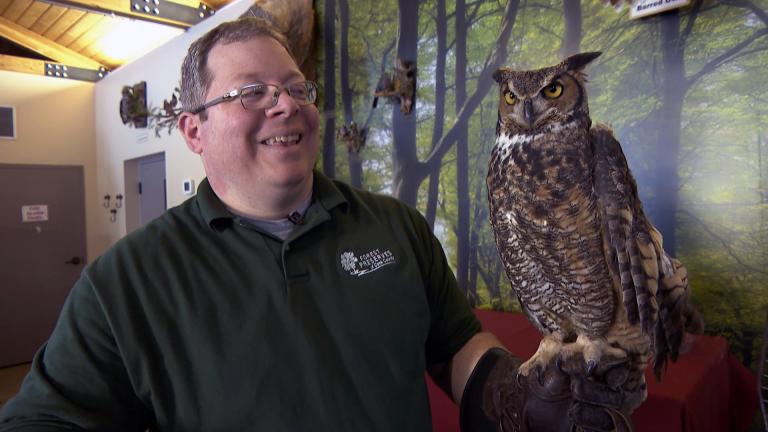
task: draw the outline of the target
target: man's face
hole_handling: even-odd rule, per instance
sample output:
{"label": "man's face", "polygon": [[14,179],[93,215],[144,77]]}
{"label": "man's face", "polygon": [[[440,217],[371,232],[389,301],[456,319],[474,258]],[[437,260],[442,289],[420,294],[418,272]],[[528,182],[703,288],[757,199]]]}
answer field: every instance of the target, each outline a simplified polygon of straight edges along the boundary
{"label": "man's face", "polygon": [[[312,171],[317,155],[319,142],[319,114],[315,105],[301,106],[283,90],[277,104],[270,108],[246,111],[241,104],[239,98],[210,107],[206,110],[208,118],[198,124],[199,145],[190,147],[201,155],[207,176],[215,192],[228,204],[254,196],[254,192],[265,187],[286,187],[291,189],[311,187]],[[215,45],[209,53],[208,68],[214,76],[206,95],[206,102],[233,90],[249,84],[274,84],[281,86],[306,80],[284,47],[272,38],[259,36],[246,41]],[[298,137],[298,141],[284,137]]]}

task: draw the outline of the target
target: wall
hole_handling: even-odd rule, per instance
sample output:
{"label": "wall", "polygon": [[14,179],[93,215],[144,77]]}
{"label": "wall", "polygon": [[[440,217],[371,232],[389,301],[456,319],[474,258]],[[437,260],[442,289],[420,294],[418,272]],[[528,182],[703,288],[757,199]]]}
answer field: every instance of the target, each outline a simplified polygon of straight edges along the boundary
{"label": "wall", "polygon": [[94,83],[59,79],[5,71],[0,71],[0,105],[10,105],[16,108],[17,139],[13,140],[0,139],[0,163],[56,165],[78,165],[84,167],[85,183],[87,250],[90,260],[99,249],[97,222],[103,216],[96,185],[96,147],[94,135],[94,114],[93,107]]}
{"label": "wall", "polygon": [[[353,181],[356,168],[362,173],[361,187],[394,195],[414,205],[432,221],[466,296],[478,306],[515,311],[519,306],[500,261],[489,221],[485,180],[492,148],[495,144],[500,91],[491,73],[499,67],[528,70],[554,65],[567,53],[602,51],[602,55],[586,67],[590,119],[613,126],[637,183],[645,211],[664,237],[664,247],[687,267],[693,298],[705,318],[707,332],[727,337],[732,350],[751,368],[757,363],[768,300],[768,113],[765,72],[768,61],[768,20],[765,1],[695,1],[685,9],[630,21],[627,8],[618,11],[598,1],[543,0],[532,2],[483,0],[474,2],[424,0],[416,7],[410,2],[391,0],[356,0],[353,8],[335,7],[332,19],[325,19],[328,1],[317,2],[323,49],[334,47],[336,53],[320,52],[320,89],[335,89],[336,94],[320,94],[335,110],[325,115],[325,128],[338,128],[353,120],[368,137],[356,155],[333,133],[324,134],[323,168],[334,167],[336,177]],[[392,71],[396,56],[417,62],[415,111],[406,117],[383,97],[373,109],[372,96],[383,71]],[[440,178],[438,187],[430,188],[430,178]],[[335,59],[333,67],[325,68],[324,59]]]}
{"label": "wall", "polygon": [[[124,161],[161,152],[165,152],[167,201],[169,207],[176,206],[188,198],[182,192],[183,179],[193,178],[197,186],[205,176],[199,157],[188,150],[178,130],[169,135],[164,131],[156,138],[154,131],[146,129],[134,129],[122,124],[118,110],[122,87],[143,81],[147,82],[147,100],[150,107],[162,107],[163,100],[171,97],[174,88],[179,85],[181,63],[189,45],[200,36],[221,22],[237,18],[252,2],[248,0],[243,0],[233,3],[222,9],[210,18],[137,60],[121,67],[97,83],[95,87],[95,133],[97,145],[97,167],[98,196],[121,193],[125,196],[124,173]],[[112,224],[104,214],[98,220],[98,244],[95,250],[100,254],[126,233],[124,206],[118,213],[117,221]]]}

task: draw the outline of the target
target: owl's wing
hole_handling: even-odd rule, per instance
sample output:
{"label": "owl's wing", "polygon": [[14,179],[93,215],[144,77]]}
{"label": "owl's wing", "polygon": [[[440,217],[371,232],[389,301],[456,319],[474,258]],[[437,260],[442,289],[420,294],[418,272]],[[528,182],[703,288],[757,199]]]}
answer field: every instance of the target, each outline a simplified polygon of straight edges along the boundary
{"label": "owl's wing", "polygon": [[602,205],[605,255],[614,276],[620,282],[623,303],[630,323],[637,324],[638,320],[644,332],[651,337],[654,355],[654,369],[658,378],[668,357],[676,360],[685,329],[685,314],[688,303],[688,286],[686,269],[680,262],[667,255],[662,246],[662,237],[645,215],[638,195],[636,183],[631,173],[620,145],[608,126],[598,125],[591,130],[591,141],[595,159],[594,168],[595,190]]}

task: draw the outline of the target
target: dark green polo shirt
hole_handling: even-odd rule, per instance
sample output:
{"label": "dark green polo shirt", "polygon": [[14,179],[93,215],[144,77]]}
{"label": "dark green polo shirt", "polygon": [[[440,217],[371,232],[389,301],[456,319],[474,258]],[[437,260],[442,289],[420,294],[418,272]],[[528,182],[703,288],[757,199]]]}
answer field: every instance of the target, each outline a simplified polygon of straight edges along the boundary
{"label": "dark green polo shirt", "polygon": [[1,422],[18,417],[17,424],[42,425],[70,423],[86,429],[143,431],[149,424],[162,431],[429,431],[431,426],[424,372],[426,365],[445,362],[481,328],[456,285],[440,245],[419,213],[394,199],[356,190],[315,173],[313,201],[300,225],[283,242],[261,232],[228,212],[204,180],[196,196],[125,238],[86,268],[71,293],[49,342],[39,352],[18,396],[7,403],[0,415]]}

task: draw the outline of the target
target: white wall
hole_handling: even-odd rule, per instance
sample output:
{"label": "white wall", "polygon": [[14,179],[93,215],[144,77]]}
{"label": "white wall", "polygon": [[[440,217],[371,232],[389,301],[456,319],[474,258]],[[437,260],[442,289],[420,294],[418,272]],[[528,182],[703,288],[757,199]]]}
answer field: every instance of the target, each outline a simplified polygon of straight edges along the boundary
{"label": "white wall", "polygon": [[[123,66],[95,84],[95,136],[97,148],[97,171],[98,195],[121,193],[125,196],[124,173],[124,161],[160,152],[165,152],[166,170],[167,204],[171,207],[179,204],[189,197],[182,194],[182,180],[189,178],[194,179],[196,187],[205,175],[198,155],[189,151],[177,129],[169,136],[164,130],[157,139],[152,129],[134,129],[122,124],[118,109],[122,87],[143,81],[147,82],[147,102],[150,107],[161,107],[164,99],[169,99],[180,80],[180,66],[189,45],[206,32],[222,22],[235,19],[252,4],[252,0],[240,0],[225,7],[211,17],[132,63]],[[115,223],[110,223],[107,217],[98,219],[98,244],[95,249],[95,253],[101,253],[126,233],[125,213],[121,210]]]}
{"label": "white wall", "polygon": [[95,87],[93,83],[4,71],[0,71],[0,105],[16,107],[17,138],[12,140],[0,139],[0,163],[42,165],[76,165],[84,167],[87,250],[89,261],[100,251],[97,221],[105,216],[96,187],[96,146],[94,138],[94,119],[93,100]]}

